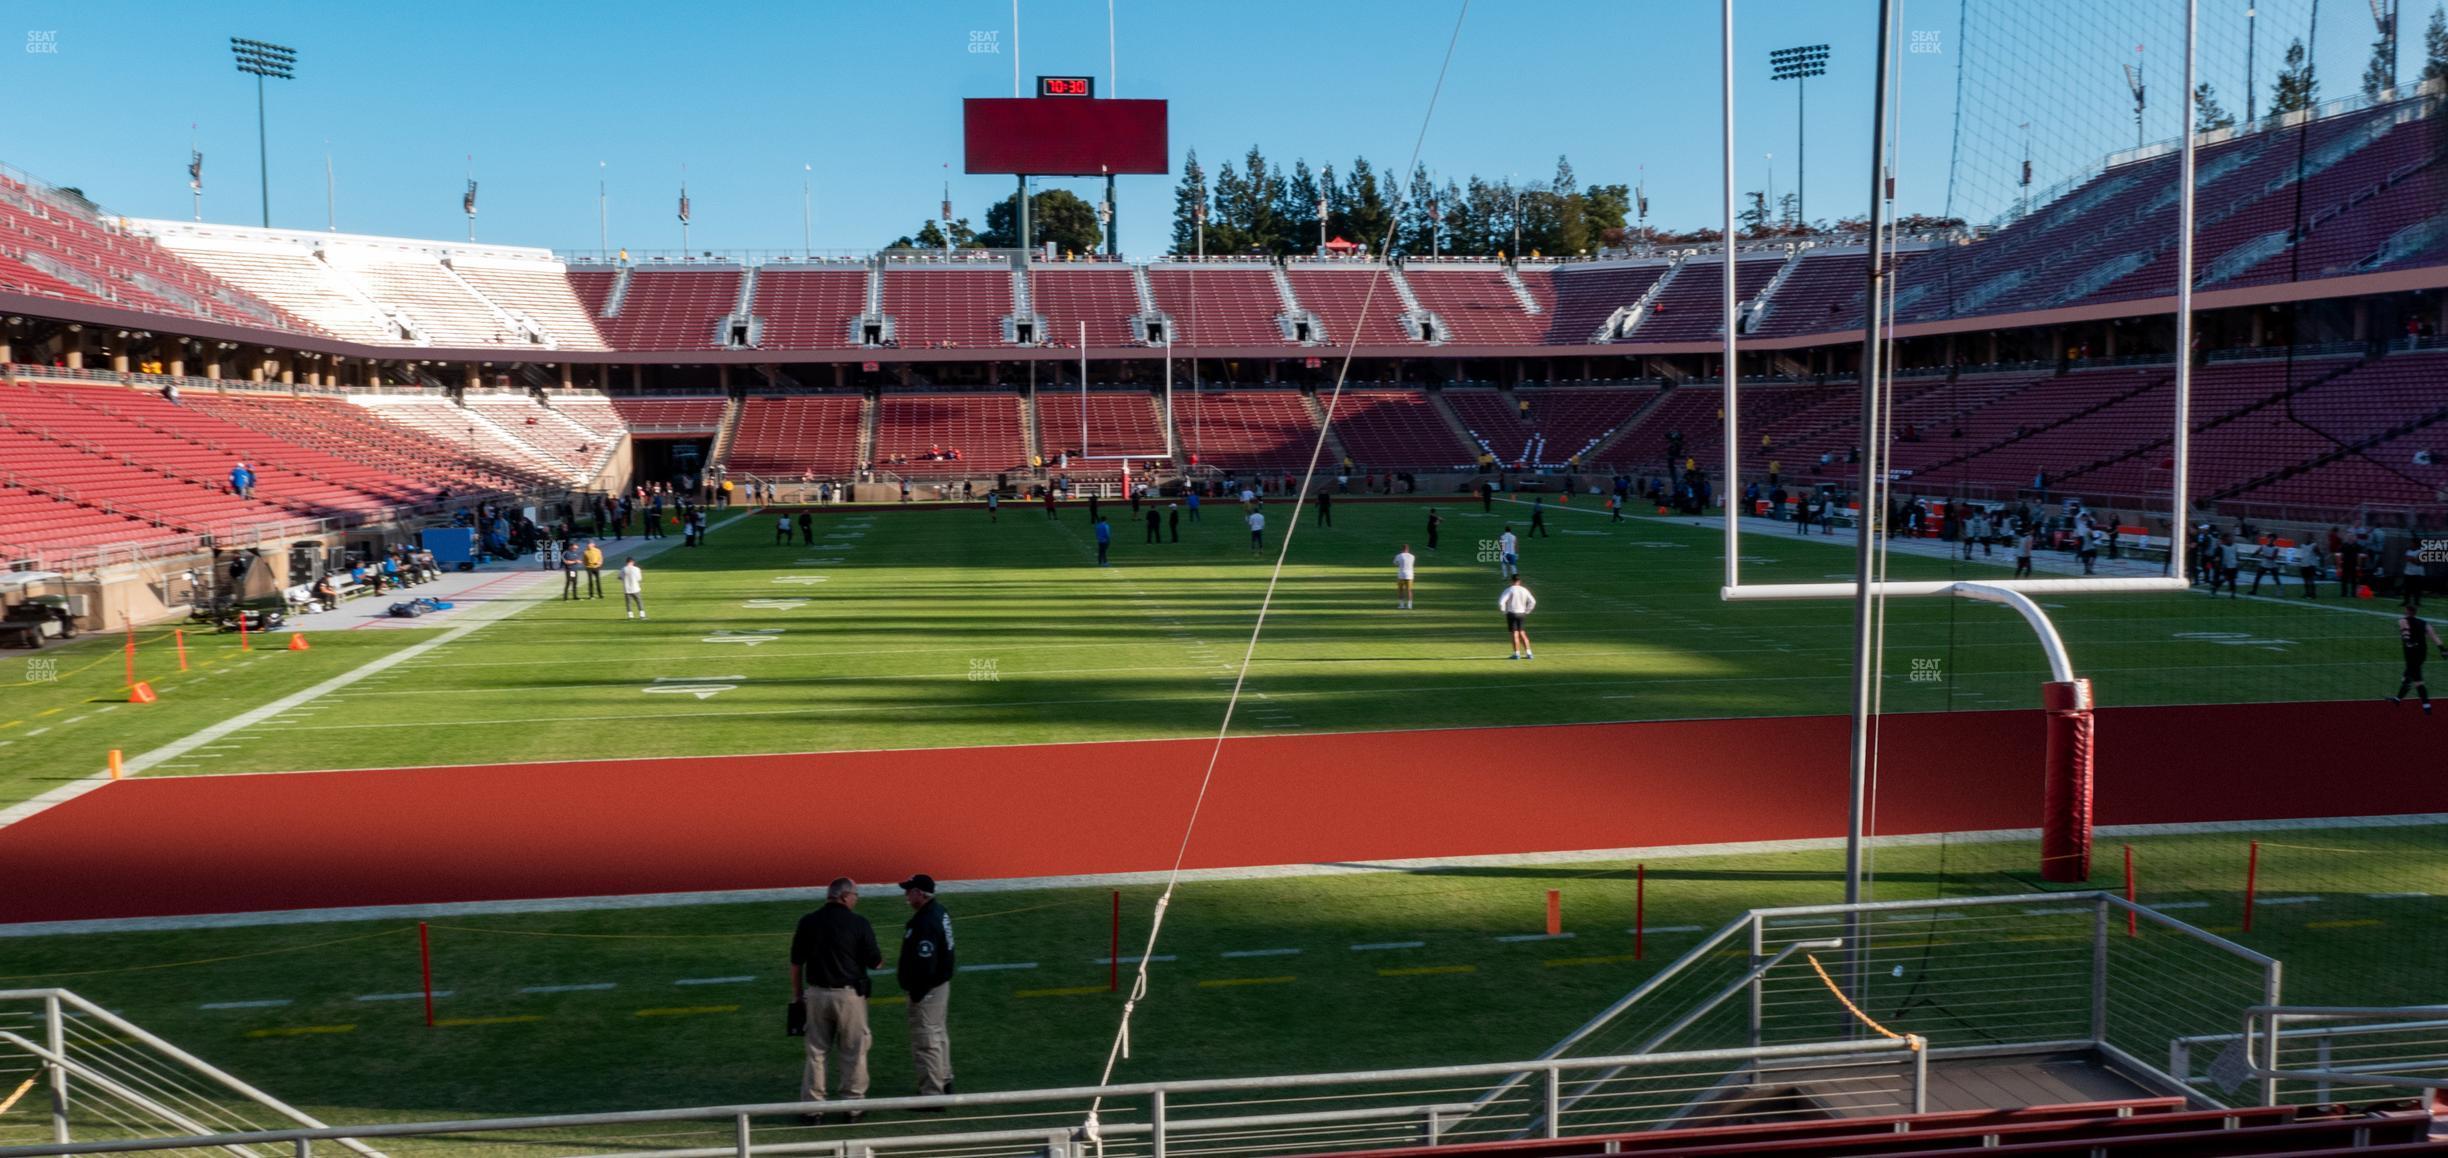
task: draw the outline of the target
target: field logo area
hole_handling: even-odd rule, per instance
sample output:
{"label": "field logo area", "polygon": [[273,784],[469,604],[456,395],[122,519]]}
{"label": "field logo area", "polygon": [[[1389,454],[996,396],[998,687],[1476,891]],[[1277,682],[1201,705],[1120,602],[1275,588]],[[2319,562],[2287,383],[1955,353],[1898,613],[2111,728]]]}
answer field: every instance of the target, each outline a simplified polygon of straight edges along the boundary
{"label": "field logo area", "polygon": [[999,682],[998,660],[994,658],[974,658],[968,662],[968,679],[973,682]]}
{"label": "field logo area", "polygon": [[58,660],[53,657],[27,658],[24,683],[43,683],[56,681],[58,674]]}
{"label": "field logo area", "polygon": [[652,685],[642,689],[643,694],[688,694],[702,701],[728,691],[735,690],[746,678],[740,675],[723,676],[675,677],[655,677]]}
{"label": "field logo area", "polygon": [[[754,610],[792,611],[809,604],[812,600],[804,599],[783,599],[761,598],[748,600],[742,604],[743,608]],[[820,580],[824,577],[814,577]]]}
{"label": "field logo area", "polygon": [[1943,680],[1942,660],[1938,658],[1913,658],[1911,662],[1909,678],[1912,683],[1935,683]]}

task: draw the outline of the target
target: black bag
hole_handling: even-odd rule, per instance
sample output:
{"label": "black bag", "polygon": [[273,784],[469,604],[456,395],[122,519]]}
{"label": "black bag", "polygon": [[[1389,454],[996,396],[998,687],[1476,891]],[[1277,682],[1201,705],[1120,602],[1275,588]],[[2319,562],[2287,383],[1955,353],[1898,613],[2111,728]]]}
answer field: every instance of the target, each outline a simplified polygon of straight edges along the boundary
{"label": "black bag", "polygon": [[799,1037],[805,1035],[807,1029],[808,1013],[806,1005],[802,999],[786,1003],[785,1036]]}

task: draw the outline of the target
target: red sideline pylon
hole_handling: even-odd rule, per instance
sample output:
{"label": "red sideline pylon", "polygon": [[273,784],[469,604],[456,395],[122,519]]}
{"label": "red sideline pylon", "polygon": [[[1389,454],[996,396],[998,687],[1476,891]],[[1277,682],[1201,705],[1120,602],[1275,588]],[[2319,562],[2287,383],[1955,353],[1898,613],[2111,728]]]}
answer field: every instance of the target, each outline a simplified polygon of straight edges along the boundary
{"label": "red sideline pylon", "polygon": [[140,704],[149,704],[157,701],[157,696],[149,682],[137,681],[130,686],[129,702]]}
{"label": "red sideline pylon", "polygon": [[287,646],[287,650],[294,651],[304,651],[310,649],[306,637],[301,633],[293,633]]}

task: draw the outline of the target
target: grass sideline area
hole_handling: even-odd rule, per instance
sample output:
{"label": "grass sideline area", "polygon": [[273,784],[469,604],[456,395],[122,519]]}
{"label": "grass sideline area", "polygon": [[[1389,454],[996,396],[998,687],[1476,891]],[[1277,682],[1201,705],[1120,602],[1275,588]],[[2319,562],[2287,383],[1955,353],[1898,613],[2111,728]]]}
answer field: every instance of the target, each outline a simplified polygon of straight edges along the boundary
{"label": "grass sideline area", "polygon": [[[646,563],[649,621],[622,620],[617,599],[561,603],[548,583],[532,607],[285,713],[250,725],[151,775],[1201,736],[1213,733],[1290,509],[1270,503],[1267,551],[1251,553],[1235,506],[1212,503],[1177,543],[1147,544],[1126,503],[1114,503],[1113,567],[1097,568],[1085,509],[1008,505],[993,523],[983,510],[839,508],[818,513],[815,545],[774,545],[770,519],[749,513],[698,550],[672,549]],[[1526,531],[1527,508],[1443,502],[1443,549],[1426,550],[1424,503],[1343,501],[1326,529],[1306,509],[1245,693],[1274,709],[1235,720],[1236,734],[1603,721],[1837,713],[1847,708],[1851,609],[1841,602],[1723,604],[1717,531],[1659,518],[1612,523],[1587,507],[1549,506],[1550,537],[1523,540],[1523,568],[1541,603],[1532,625],[1537,660],[1510,663],[1493,606],[1500,580],[1483,548],[1507,523]],[[126,705],[116,634],[87,639],[0,669],[0,806],[98,771],[109,748],[136,755],[431,638],[454,625],[446,614],[429,629],[342,632],[305,618],[313,650],[238,652],[235,637],[189,633],[190,672],[176,673],[166,630],[145,632],[139,672],[161,692],[158,704]],[[2107,706],[2377,697],[2394,687],[2394,640],[2374,605],[2306,601],[2290,590],[2282,598],[2212,599],[2200,594],[2066,597],[2049,604],[2079,667]],[[1956,600],[1904,599],[1889,606],[1884,709],[1899,712],[2035,707],[2045,668],[2027,627],[2009,610]],[[1850,577],[1851,547],[1764,534],[1745,538],[1747,583]],[[2003,565],[1896,554],[1896,578],[2002,577]],[[1393,609],[1390,556],[1407,541],[1421,557],[1416,611]]]}
{"label": "grass sideline area", "polygon": [[[1,986],[66,985],[329,1121],[361,1122],[776,1100],[793,1097],[800,1047],[779,1032],[790,926],[813,901],[435,918],[431,932],[440,1027],[422,1026],[416,922],[400,920],[0,939]],[[1124,1081],[1496,1060],[1534,1054],[1748,908],[1838,900],[1842,851],[1828,850],[1656,858],[1645,862],[1646,955],[1633,960],[1633,866],[1615,861],[1185,883],[1170,911]],[[2394,1003],[2436,999],[2448,954],[2448,826],[2431,823],[2146,836],[2132,839],[2141,901],[2285,960],[2291,1002]],[[1114,1027],[1120,997],[1107,991],[1111,891],[1080,888],[947,894],[964,966],[951,1010],[956,1069],[965,1092],[1092,1082]],[[1959,841],[1882,846],[1874,859],[1880,900],[2041,892],[2032,841]],[[905,1094],[912,1080],[896,986],[878,978],[873,1094]],[[1139,952],[1155,888],[1122,888],[1124,954]],[[2244,856],[2251,839],[2264,839],[2255,930],[2241,932]],[[1893,1027],[1946,1041],[1951,1027],[1937,1011],[1869,1010]],[[907,911],[889,889],[862,902],[888,949]],[[1546,889],[1561,890],[1567,940],[1541,940]],[[2107,840],[2094,866],[2098,885],[2119,887],[2122,849]],[[1915,925],[1875,931],[1891,945],[1930,935]]]}

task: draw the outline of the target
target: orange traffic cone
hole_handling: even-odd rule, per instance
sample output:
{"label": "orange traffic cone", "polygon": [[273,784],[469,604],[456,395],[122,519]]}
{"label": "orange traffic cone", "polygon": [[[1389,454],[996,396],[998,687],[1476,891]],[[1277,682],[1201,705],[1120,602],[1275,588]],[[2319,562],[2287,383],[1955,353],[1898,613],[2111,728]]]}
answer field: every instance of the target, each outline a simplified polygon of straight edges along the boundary
{"label": "orange traffic cone", "polygon": [[140,704],[149,704],[157,701],[157,696],[154,690],[148,682],[139,681],[131,685],[130,691],[129,702]]}
{"label": "orange traffic cone", "polygon": [[305,651],[310,649],[307,639],[303,634],[293,632],[286,650],[295,651]]}

